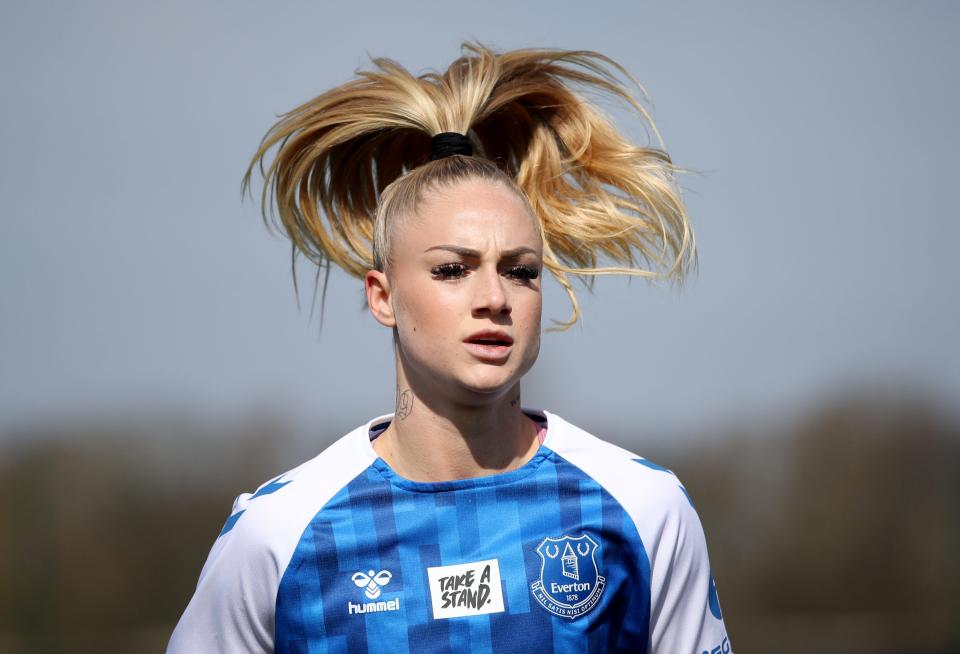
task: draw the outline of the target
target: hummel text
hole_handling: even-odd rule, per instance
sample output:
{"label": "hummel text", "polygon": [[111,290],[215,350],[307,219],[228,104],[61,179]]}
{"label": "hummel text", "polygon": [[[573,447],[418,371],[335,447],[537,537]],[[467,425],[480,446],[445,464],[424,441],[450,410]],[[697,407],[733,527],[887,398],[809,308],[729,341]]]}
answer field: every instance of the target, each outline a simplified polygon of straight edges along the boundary
{"label": "hummel text", "polygon": [[368,602],[361,604],[348,601],[348,614],[352,615],[357,614],[363,614],[387,611],[395,611],[400,609],[400,598],[390,600],[386,601]]}

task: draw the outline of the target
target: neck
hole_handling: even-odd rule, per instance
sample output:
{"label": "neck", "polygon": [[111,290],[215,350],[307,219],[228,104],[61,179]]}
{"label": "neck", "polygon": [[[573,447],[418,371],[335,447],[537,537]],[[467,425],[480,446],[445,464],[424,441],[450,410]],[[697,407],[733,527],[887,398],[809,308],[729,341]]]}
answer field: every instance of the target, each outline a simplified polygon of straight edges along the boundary
{"label": "neck", "polygon": [[531,459],[539,447],[535,423],[521,412],[519,381],[505,392],[478,402],[465,402],[428,393],[421,385],[410,382],[398,364],[397,379],[398,383],[395,415],[390,425],[373,443],[374,450],[398,474],[413,481],[434,482],[473,478],[517,469]]}

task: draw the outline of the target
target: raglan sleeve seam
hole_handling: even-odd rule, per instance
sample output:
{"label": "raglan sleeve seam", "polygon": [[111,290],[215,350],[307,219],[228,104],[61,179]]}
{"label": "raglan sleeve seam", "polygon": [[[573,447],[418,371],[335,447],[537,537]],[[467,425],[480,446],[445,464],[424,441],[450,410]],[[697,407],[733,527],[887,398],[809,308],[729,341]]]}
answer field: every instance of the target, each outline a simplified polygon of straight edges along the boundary
{"label": "raglan sleeve seam", "polygon": [[234,519],[234,525],[221,531],[205,562],[195,591],[172,635],[167,650],[168,654],[195,652],[274,652],[273,629],[276,591],[280,576],[279,561],[255,515],[245,513],[252,494],[244,493],[235,498],[227,525]]}

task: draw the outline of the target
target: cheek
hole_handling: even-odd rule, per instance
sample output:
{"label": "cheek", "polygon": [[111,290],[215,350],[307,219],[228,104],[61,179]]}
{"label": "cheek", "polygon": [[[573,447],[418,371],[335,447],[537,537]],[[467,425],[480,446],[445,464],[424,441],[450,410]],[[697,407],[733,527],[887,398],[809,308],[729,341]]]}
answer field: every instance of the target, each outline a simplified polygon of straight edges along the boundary
{"label": "cheek", "polygon": [[526,290],[514,297],[512,316],[514,323],[515,335],[525,341],[526,357],[536,358],[540,345],[541,324],[542,316],[542,294]]}
{"label": "cheek", "polygon": [[541,332],[542,306],[542,302],[537,302],[535,309],[531,317],[528,331],[531,343],[531,350],[535,353],[539,352]]}
{"label": "cheek", "polygon": [[410,333],[427,333],[436,332],[455,320],[458,314],[456,296],[451,293],[446,293],[430,279],[404,286],[404,291],[398,298],[398,316],[401,330]]}
{"label": "cheek", "polygon": [[542,309],[542,293],[528,291],[518,297],[514,307],[514,313],[518,319],[522,319],[525,325],[532,329],[538,329],[541,321]]}
{"label": "cheek", "polygon": [[516,362],[520,367],[520,373],[525,374],[534,364],[538,358],[541,344],[542,296],[538,293],[524,296],[522,304],[514,306],[514,312],[516,335],[524,339],[524,347],[521,358]]}

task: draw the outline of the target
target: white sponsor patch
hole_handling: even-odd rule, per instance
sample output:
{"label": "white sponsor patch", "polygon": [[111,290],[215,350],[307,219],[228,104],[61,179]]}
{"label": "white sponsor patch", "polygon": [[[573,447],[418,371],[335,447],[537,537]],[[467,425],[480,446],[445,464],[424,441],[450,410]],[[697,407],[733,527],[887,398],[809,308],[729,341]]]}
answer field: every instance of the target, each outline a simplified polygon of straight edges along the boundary
{"label": "white sponsor patch", "polygon": [[490,560],[445,566],[427,568],[434,619],[441,619],[504,612],[504,607],[498,560]]}

